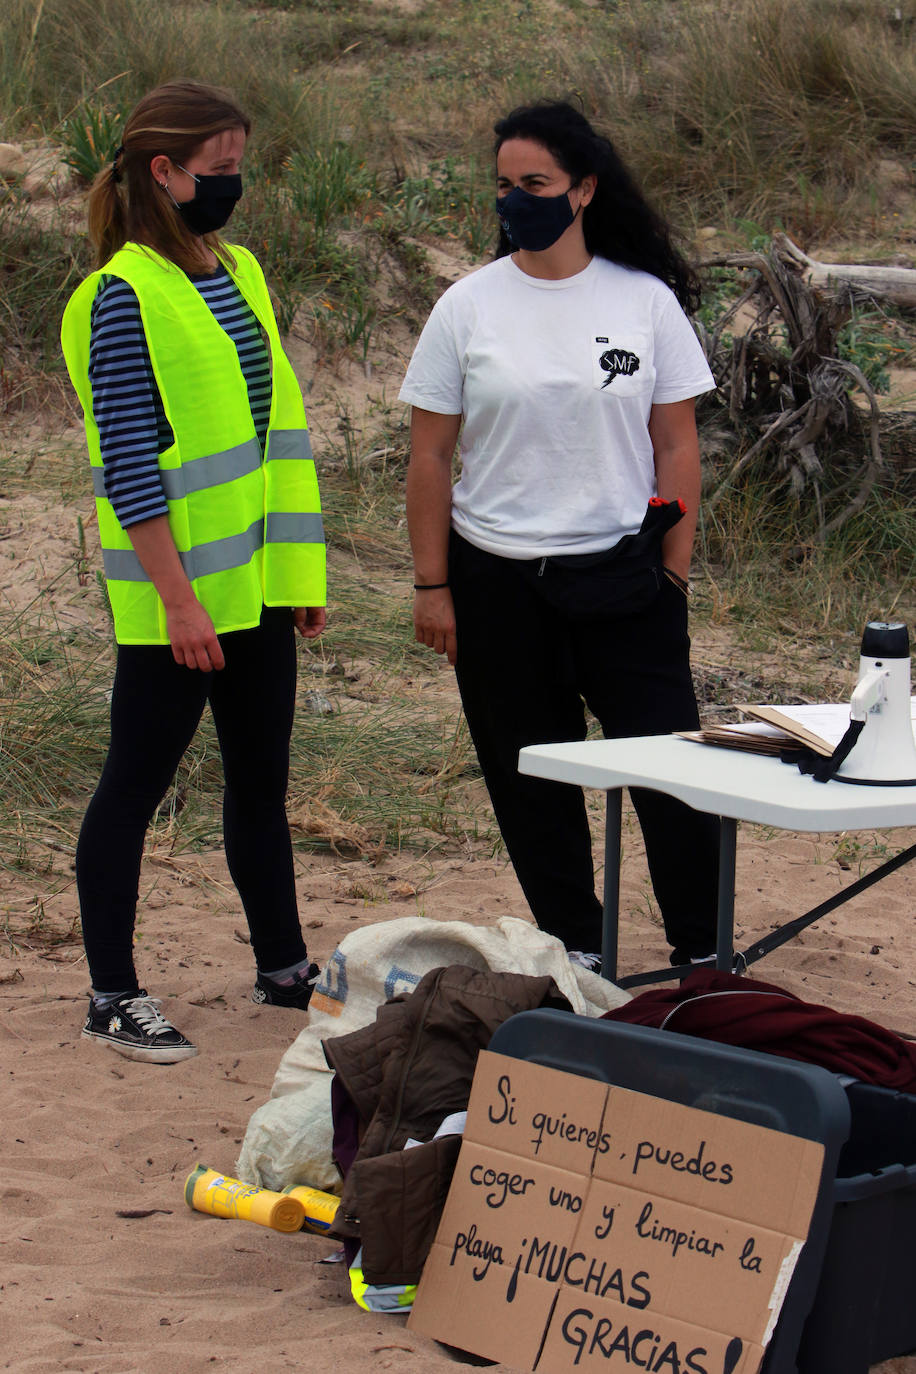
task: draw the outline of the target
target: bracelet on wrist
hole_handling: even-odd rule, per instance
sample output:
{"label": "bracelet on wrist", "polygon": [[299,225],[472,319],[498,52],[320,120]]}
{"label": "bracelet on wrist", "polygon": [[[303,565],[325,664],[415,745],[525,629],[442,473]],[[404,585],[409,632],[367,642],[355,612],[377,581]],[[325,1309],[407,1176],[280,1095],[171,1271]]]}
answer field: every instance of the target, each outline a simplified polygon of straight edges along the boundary
{"label": "bracelet on wrist", "polygon": [[435,584],[413,584],[413,586],[415,591],[445,589],[449,587],[448,581]]}

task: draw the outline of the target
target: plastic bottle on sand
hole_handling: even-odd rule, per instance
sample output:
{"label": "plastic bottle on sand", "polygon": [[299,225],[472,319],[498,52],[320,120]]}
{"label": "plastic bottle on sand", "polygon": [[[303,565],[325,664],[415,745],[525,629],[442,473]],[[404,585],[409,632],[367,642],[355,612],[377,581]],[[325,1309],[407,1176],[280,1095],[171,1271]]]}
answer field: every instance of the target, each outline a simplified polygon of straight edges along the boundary
{"label": "plastic bottle on sand", "polygon": [[255,1186],[221,1174],[202,1165],[198,1165],[187,1178],[185,1186],[185,1201],[193,1209],[221,1217],[248,1220],[281,1232],[290,1233],[301,1229],[305,1220],[305,1209],[301,1200],[295,1197]]}
{"label": "plastic bottle on sand", "polygon": [[305,1214],[304,1227],[318,1233],[326,1233],[336,1214],[340,1200],[338,1196],[303,1185],[291,1185],[283,1190],[283,1194],[297,1199],[303,1204]]}

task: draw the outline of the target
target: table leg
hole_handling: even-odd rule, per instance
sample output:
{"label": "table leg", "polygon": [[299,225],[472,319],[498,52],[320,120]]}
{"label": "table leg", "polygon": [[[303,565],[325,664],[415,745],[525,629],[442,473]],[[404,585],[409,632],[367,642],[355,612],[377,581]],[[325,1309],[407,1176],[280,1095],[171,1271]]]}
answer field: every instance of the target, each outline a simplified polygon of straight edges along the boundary
{"label": "table leg", "polygon": [[735,879],[736,866],[737,822],[734,818],[721,817],[719,859],[716,968],[731,972],[733,959]]}
{"label": "table leg", "polygon": [[619,901],[622,803],[622,789],[611,789],[606,792],[606,820],[602,933],[602,976],[616,982],[618,953]]}

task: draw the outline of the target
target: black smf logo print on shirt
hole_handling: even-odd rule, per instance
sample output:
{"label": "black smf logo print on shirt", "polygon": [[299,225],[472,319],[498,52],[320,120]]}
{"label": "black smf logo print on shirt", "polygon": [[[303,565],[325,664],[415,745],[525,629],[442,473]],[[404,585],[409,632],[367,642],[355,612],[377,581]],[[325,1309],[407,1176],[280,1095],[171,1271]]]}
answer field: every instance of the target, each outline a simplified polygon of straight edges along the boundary
{"label": "black smf logo print on shirt", "polygon": [[592,369],[591,386],[608,398],[608,404],[639,398],[642,404],[654,385],[654,372],[651,340],[645,331],[622,326],[604,334],[592,333],[588,335]]}
{"label": "black smf logo print on shirt", "polygon": [[[603,389],[607,387],[619,376],[632,377],[640,368],[640,359],[635,353],[624,348],[616,347],[608,347],[603,350],[598,359],[599,366],[606,375],[602,384]],[[596,338],[596,343],[601,344],[609,342],[604,338]]]}

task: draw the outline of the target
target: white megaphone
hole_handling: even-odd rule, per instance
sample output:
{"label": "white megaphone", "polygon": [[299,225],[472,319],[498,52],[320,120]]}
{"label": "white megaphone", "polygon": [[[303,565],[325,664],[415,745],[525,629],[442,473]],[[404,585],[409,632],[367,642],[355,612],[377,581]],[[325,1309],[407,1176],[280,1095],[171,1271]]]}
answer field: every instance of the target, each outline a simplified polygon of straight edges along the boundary
{"label": "white megaphone", "polygon": [[839,780],[864,784],[916,786],[916,744],[911,703],[911,680],[909,638],[905,624],[874,621],[867,623],[862,640],[858,681],[850,702],[851,731],[858,727],[858,737],[834,775]]}

